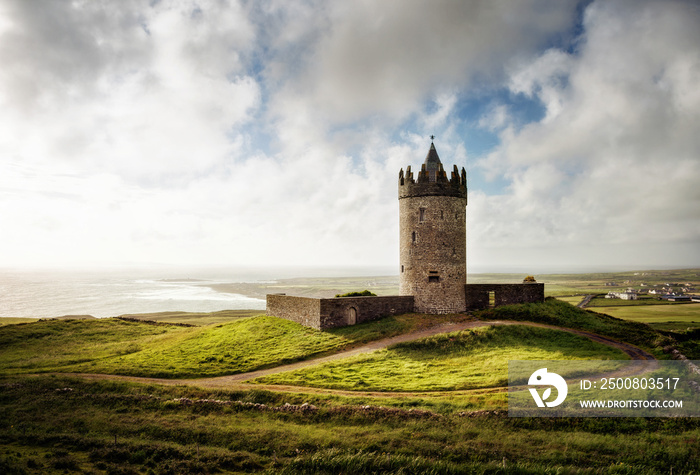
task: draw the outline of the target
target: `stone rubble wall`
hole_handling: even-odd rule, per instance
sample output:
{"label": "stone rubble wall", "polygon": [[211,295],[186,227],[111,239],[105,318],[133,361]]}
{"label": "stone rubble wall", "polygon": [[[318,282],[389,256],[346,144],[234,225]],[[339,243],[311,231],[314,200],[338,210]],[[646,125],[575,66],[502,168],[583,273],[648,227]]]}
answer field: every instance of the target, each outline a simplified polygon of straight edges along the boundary
{"label": "stone rubble wall", "polygon": [[[282,294],[268,294],[266,315],[282,318],[319,330],[341,327],[378,319],[385,316],[398,315],[417,311],[414,296],[385,296],[326,298],[322,299],[290,296]],[[524,283],[522,284],[465,284],[464,289],[467,311],[489,308],[489,293],[494,292],[494,306],[514,304],[544,302],[544,283]],[[445,308],[442,312],[448,312],[452,309]]]}
{"label": "stone rubble wall", "polygon": [[279,317],[299,323],[306,326],[320,330],[346,326],[373,320],[386,316],[403,314],[413,312],[414,308],[414,298],[410,296],[384,296],[327,298],[321,299],[302,297],[298,297],[276,294],[268,294],[267,299],[266,315]]}
{"label": "stone rubble wall", "polygon": [[289,296],[282,294],[268,294],[266,297],[266,315],[273,316],[290,320],[311,328],[321,329],[320,316],[321,315],[320,308],[321,308],[320,299],[301,297]]}
{"label": "stone rubble wall", "polygon": [[[339,327],[360,323],[377,319],[384,316],[397,315],[414,312],[414,296],[369,296],[367,297],[345,297],[329,299],[321,299],[321,329]],[[355,309],[355,322],[347,321],[352,309]]]}
{"label": "stone rubble wall", "polygon": [[497,306],[513,304],[543,302],[544,300],[544,283],[524,283],[520,284],[465,284],[465,291],[467,308],[471,310],[488,308],[489,304],[489,293],[493,291],[495,299],[494,304]]}

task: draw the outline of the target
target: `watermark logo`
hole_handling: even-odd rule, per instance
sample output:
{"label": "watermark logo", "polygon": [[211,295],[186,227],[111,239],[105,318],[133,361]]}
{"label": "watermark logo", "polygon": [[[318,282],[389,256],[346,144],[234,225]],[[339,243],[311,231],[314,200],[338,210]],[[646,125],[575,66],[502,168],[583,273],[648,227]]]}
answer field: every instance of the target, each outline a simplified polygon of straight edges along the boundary
{"label": "watermark logo", "polygon": [[508,365],[508,413],[510,417],[700,417],[700,373],[694,369],[700,366],[700,361],[694,362],[675,360],[509,360]]}
{"label": "watermark logo", "polygon": [[565,380],[559,375],[555,373],[547,371],[547,368],[541,368],[532,373],[528,381],[528,385],[545,386],[552,386],[557,389],[558,394],[555,400],[549,402],[545,402],[550,398],[552,391],[551,387],[545,389],[541,398],[536,388],[528,388],[538,407],[555,407],[560,405],[565,399],[568,392],[568,388]]}

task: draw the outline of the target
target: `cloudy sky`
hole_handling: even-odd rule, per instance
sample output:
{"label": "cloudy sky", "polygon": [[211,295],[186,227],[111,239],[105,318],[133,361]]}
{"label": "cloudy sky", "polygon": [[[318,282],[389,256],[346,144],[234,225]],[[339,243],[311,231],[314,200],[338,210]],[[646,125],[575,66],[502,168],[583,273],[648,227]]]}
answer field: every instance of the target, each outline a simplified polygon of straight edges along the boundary
{"label": "cloudy sky", "polygon": [[609,266],[634,269],[656,266],[700,266],[700,2],[653,0],[313,1],[268,0],[256,1],[50,1],[0,0],[0,267],[133,264],[227,265],[398,265],[398,170],[423,163],[432,135],[444,165],[466,167],[469,176],[468,271]]}

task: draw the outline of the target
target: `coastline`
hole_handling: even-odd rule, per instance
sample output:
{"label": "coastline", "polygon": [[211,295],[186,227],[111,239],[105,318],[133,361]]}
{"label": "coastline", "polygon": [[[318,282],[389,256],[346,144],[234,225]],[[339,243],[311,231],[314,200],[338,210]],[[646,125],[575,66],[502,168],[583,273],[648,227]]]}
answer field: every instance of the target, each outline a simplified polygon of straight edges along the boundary
{"label": "coastline", "polygon": [[264,299],[267,294],[282,293],[303,297],[322,298],[330,298],[336,295],[352,291],[370,290],[378,295],[397,295],[399,290],[398,276],[367,276],[365,277],[344,277],[330,278],[322,277],[312,278],[302,277],[263,282],[202,283],[198,284],[220,293],[235,294],[251,298]]}
{"label": "coastline", "polygon": [[[67,271],[45,272],[0,272],[0,318],[22,318],[26,319],[51,318],[73,315],[89,315],[99,318],[169,312],[208,313],[226,310],[246,310],[264,312],[266,294],[283,293],[289,295],[314,298],[330,298],[347,292],[368,290],[380,296],[399,295],[399,275],[371,274],[374,269],[364,269],[367,273],[347,269],[292,271],[288,269],[260,271],[189,269],[147,270],[135,270],[76,272]],[[657,271],[641,270],[612,273],[580,274],[534,274],[537,281],[547,283],[547,296],[569,296],[584,293],[607,293],[611,281],[621,287],[645,285],[649,288],[667,282],[697,282],[700,269],[667,269]],[[466,278],[468,283],[521,282],[526,274],[512,273],[470,273]]]}

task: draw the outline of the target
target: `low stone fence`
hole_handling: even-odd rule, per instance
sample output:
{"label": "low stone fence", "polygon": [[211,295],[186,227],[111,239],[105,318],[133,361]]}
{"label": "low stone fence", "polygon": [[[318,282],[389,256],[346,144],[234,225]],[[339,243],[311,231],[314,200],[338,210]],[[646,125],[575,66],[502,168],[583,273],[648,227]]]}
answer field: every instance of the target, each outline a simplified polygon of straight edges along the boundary
{"label": "low stone fence", "polygon": [[[323,299],[289,296],[282,294],[268,294],[267,299],[266,314],[286,319],[320,330],[352,325],[377,319],[384,316],[396,315],[414,312],[414,296],[383,296],[324,298]],[[493,293],[495,306],[512,304],[544,302],[544,283],[523,283],[521,284],[465,284],[466,310],[488,309],[490,302],[490,294]]]}
{"label": "low stone fence", "polygon": [[266,315],[273,316],[290,320],[311,328],[321,329],[320,317],[321,315],[321,300],[313,298],[288,296],[284,294],[268,294],[266,297]]}
{"label": "low stone fence", "polygon": [[280,294],[269,294],[267,297],[266,314],[294,321],[303,325],[320,330],[351,325],[377,319],[385,316],[414,312],[414,296],[385,296],[329,298],[319,299],[289,296]]}
{"label": "low stone fence", "polygon": [[321,299],[321,328],[334,328],[374,320],[384,316],[404,314],[414,312],[414,296],[370,296],[368,297],[344,297],[328,299]]}
{"label": "low stone fence", "polygon": [[513,304],[543,302],[544,300],[544,283],[524,283],[520,284],[465,284],[466,301],[469,310],[481,309],[488,308],[490,303],[490,293],[494,293],[494,305],[497,306]]}

